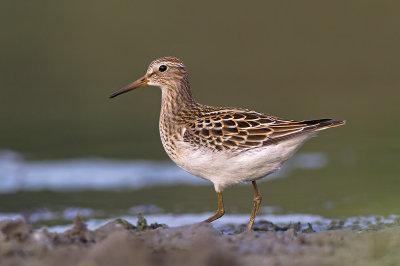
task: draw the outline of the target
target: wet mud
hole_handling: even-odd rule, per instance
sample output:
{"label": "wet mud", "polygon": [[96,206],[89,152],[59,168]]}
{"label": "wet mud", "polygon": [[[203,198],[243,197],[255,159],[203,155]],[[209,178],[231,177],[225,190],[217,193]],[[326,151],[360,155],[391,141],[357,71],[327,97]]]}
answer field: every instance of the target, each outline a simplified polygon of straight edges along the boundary
{"label": "wet mud", "polygon": [[59,266],[70,265],[88,266],[95,265],[235,265],[400,265],[400,226],[394,225],[371,228],[364,230],[352,230],[339,228],[315,233],[311,224],[304,225],[294,224],[283,226],[275,226],[267,222],[255,223],[255,230],[250,232],[242,232],[243,226],[234,226],[216,230],[211,224],[201,223],[178,227],[170,227],[159,224],[148,225],[144,218],[140,218],[137,224],[133,225],[120,218],[94,230],[88,230],[85,224],[76,216],[73,228],[62,233],[51,233],[46,228],[35,230],[22,220],[5,220],[0,222],[0,265],[55,265]]}

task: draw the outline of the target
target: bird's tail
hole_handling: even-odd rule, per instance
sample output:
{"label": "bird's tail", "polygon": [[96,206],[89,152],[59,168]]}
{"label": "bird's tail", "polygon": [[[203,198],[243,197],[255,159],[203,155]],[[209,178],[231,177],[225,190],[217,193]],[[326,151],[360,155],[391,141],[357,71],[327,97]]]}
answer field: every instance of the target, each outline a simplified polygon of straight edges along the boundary
{"label": "bird's tail", "polygon": [[302,122],[311,126],[310,130],[312,128],[317,131],[329,128],[334,127],[340,126],[345,124],[346,122],[345,120],[341,120],[325,119],[320,119],[316,120],[310,120]]}

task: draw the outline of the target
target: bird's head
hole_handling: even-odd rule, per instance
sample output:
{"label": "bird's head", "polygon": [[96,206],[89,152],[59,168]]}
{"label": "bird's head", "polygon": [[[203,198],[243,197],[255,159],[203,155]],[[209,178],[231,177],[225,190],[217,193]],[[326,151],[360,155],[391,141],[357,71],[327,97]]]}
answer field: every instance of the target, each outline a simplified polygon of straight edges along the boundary
{"label": "bird's head", "polygon": [[149,66],[145,75],[128,85],[115,92],[108,97],[113,98],[119,95],[135,89],[141,87],[147,86],[147,85],[160,87],[162,89],[177,87],[173,85],[175,85],[183,80],[187,80],[187,73],[186,68],[184,64],[181,60],[175,57],[170,56],[166,57],[159,58],[151,62]]}

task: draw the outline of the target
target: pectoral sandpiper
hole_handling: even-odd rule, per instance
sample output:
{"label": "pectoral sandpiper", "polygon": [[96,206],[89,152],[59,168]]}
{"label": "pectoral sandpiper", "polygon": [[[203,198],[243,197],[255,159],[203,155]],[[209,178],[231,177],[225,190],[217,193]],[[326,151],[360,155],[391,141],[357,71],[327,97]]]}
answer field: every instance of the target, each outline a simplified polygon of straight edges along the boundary
{"label": "pectoral sandpiper", "polygon": [[111,98],[137,88],[149,85],[161,87],[162,93],[162,102],[159,125],[160,134],[163,146],[168,155],[179,167],[192,174],[211,181],[218,195],[218,211],[205,222],[211,222],[221,217],[225,212],[223,203],[222,192],[228,185],[251,180],[254,190],[253,208],[247,229],[251,230],[261,202],[261,197],[255,181],[275,171],[307,140],[322,130],[342,125],[346,122],[341,120],[323,119],[298,121],[282,119],[269,115],[245,109],[237,108],[213,107],[200,104],[193,98],[189,83],[187,69],[181,60],[175,57],[162,57],[151,62],[145,75],[127,86],[110,95]]}

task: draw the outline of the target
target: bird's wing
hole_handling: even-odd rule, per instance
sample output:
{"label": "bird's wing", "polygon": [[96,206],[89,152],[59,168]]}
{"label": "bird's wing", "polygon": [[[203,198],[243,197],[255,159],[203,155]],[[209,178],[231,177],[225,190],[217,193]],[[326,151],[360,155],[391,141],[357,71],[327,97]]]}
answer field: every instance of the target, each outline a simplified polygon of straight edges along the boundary
{"label": "bird's wing", "polygon": [[185,125],[186,130],[184,136],[184,141],[194,144],[210,148],[216,150],[245,150],[272,144],[295,136],[299,134],[309,133],[330,127],[341,125],[345,121],[335,121],[331,119],[323,119],[303,121],[284,120],[276,117],[252,111],[226,109],[228,110],[221,110],[204,113]]}

